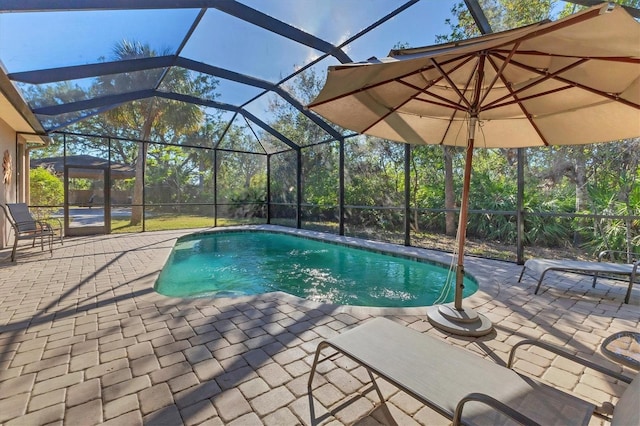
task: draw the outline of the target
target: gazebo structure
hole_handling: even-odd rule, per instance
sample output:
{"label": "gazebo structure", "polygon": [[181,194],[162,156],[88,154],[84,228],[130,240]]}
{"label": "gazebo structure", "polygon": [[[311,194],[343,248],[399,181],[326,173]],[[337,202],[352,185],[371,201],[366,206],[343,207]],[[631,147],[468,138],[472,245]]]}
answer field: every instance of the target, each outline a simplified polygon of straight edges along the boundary
{"label": "gazebo structure", "polygon": [[85,178],[96,178],[97,174],[94,170],[98,168],[110,167],[110,175],[112,179],[130,179],[135,177],[135,168],[129,165],[115,162],[110,162],[102,158],[88,155],[72,155],[64,157],[55,157],[37,158],[31,159],[30,164],[32,168],[43,167],[52,170],[55,174],[60,176],[64,175],[64,169],[66,165],[74,167],[73,172],[68,177]]}

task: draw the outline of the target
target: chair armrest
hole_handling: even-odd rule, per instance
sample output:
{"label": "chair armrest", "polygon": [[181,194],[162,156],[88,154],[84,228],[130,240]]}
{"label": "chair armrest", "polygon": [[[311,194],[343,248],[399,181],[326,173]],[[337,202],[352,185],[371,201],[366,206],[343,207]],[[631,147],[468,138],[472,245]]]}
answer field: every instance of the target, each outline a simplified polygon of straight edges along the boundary
{"label": "chair armrest", "polygon": [[39,227],[43,230],[51,231],[51,225],[47,222],[39,220],[36,221],[36,222]]}
{"label": "chair armrest", "polygon": [[[44,222],[38,220],[33,221],[23,222],[15,222],[14,225],[15,232],[21,235],[34,234],[46,232],[48,233],[52,231],[50,225]],[[24,229],[24,225],[31,227],[35,225],[35,229]]]}
{"label": "chair armrest", "polygon": [[461,425],[462,419],[462,413],[465,403],[473,401],[482,403],[491,407],[497,411],[509,417],[515,421],[523,425],[530,425],[535,426],[540,424],[520,413],[503,403],[488,395],[480,393],[470,393],[459,401],[454,412],[453,425],[456,426]]}
{"label": "chair armrest", "polygon": [[50,217],[45,219],[36,221],[42,226],[46,226],[46,228],[53,231],[54,230],[63,228],[62,220],[60,218],[54,217]]}
{"label": "chair armrest", "polygon": [[516,350],[520,347],[525,345],[536,346],[562,357],[609,376],[626,383],[631,383],[632,379],[624,375],[595,363],[570,353],[560,348],[547,343],[534,340],[526,339],[515,344],[512,348],[509,355],[509,359],[507,364],[507,368],[512,368]]}
{"label": "chair armrest", "polygon": [[39,232],[48,233],[53,233],[53,229],[51,225],[48,222],[40,220],[36,220],[36,223],[39,228],[38,230]]}
{"label": "chair armrest", "polygon": [[604,250],[599,253],[597,259],[600,263],[603,259],[607,258],[612,261],[615,261],[614,255],[622,255],[620,258],[624,257],[624,263],[636,263],[640,260],[640,256],[635,253],[630,253],[626,251],[612,250]]}

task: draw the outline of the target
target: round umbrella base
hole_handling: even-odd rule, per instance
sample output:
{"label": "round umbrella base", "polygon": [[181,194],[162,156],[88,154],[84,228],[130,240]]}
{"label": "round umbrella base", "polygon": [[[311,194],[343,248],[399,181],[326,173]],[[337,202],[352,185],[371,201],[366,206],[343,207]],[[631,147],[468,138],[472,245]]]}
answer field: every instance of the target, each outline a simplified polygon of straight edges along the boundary
{"label": "round umbrella base", "polygon": [[451,303],[446,305],[440,305],[432,306],[427,308],[427,316],[430,323],[435,327],[441,330],[455,335],[475,337],[483,336],[493,331],[493,325],[489,319],[473,310],[468,308],[464,308],[460,311],[454,308]]}

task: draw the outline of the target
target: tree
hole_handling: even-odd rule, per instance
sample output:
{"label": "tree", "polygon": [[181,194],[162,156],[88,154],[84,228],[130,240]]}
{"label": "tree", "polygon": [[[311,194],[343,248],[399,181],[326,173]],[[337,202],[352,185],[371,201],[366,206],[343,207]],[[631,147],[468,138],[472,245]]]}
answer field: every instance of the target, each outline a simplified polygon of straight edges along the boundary
{"label": "tree", "polygon": [[[30,204],[37,206],[58,206],[63,203],[64,195],[64,189],[63,184],[59,178],[51,171],[43,167],[40,167],[29,170],[30,180]],[[50,214],[58,210],[57,207],[47,208],[49,207],[36,207],[38,216],[45,218]]]}
{"label": "tree", "polygon": [[[227,205],[217,212],[229,213],[234,217],[258,217],[263,215],[267,191],[266,169],[267,169],[265,150],[269,144],[267,140],[253,131],[249,122],[245,127],[235,121],[230,126],[224,126],[224,135],[218,146],[215,166],[217,181],[216,191],[218,203]],[[216,133],[222,135],[222,131]]]}
{"label": "tree", "polygon": [[[540,21],[549,17],[553,6],[557,1],[553,0],[534,0],[525,2],[516,0],[485,0],[482,6],[484,12],[494,32],[518,27]],[[480,36],[481,33],[467,7],[462,1],[452,6],[451,13],[458,21],[454,23],[449,17],[444,21],[451,27],[451,33],[447,35],[436,35],[436,42],[441,43],[460,40]],[[455,234],[455,221],[454,214],[451,210],[455,208],[455,194],[453,182],[453,161],[454,153],[458,151],[453,147],[443,146],[443,151],[445,175],[445,208],[449,210],[445,216],[445,232],[449,235]]]}
{"label": "tree", "polygon": [[[338,202],[338,157],[337,144],[324,144],[317,147],[302,148],[303,199],[306,203],[335,206]],[[328,139],[329,135],[321,128],[314,123],[299,110],[281,97],[271,96],[269,104],[269,111],[274,117],[269,124],[276,130],[301,147]],[[314,69],[308,69],[298,75],[296,79],[286,83],[284,89],[304,106],[317,96],[323,84],[324,76],[316,73]],[[292,177],[281,181],[274,180],[274,192],[279,199],[292,199],[294,194],[292,182],[296,174],[295,169],[296,159],[291,162],[277,164],[287,169],[282,172]]]}
{"label": "tree", "polygon": [[[133,101],[108,111],[105,115],[107,122],[114,126],[137,130],[137,138],[145,142],[138,143],[138,147],[135,165],[136,174],[132,202],[131,226],[139,224],[142,219],[144,176],[148,146],[147,142],[154,136],[178,139],[186,133],[195,132],[203,124],[204,114],[199,106],[182,102],[157,98]],[[96,88],[97,93],[106,95],[118,92],[139,90],[145,88],[158,88],[161,70],[149,70],[98,77]],[[192,94],[203,97],[213,98],[217,80],[209,76],[192,77],[187,69],[173,67],[162,81],[163,88],[169,91]],[[157,56],[157,52],[147,44],[127,40],[123,40],[114,46],[113,55],[115,60],[127,60]]]}

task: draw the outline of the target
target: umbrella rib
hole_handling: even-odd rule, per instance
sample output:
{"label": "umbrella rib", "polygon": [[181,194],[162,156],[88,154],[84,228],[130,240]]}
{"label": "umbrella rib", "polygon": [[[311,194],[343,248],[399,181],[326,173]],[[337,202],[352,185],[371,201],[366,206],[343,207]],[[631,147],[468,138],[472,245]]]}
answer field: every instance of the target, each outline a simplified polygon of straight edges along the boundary
{"label": "umbrella rib", "polygon": [[[447,103],[436,102],[431,100],[417,98],[413,98],[413,100],[424,103],[451,109],[456,111],[467,112],[468,110],[459,106],[460,105],[448,103],[451,102],[447,100]],[[435,96],[434,94],[428,93],[430,95]]]}
{"label": "umbrella rib", "polygon": [[[442,139],[439,145],[444,145],[444,141],[446,137],[450,130],[454,120],[456,112],[454,111],[449,118],[446,130],[444,131]],[[464,93],[468,90],[472,80],[473,76],[476,73],[471,73],[469,78],[466,83],[464,89]],[[470,111],[462,109],[463,111],[468,113]]]}
{"label": "umbrella rib", "polygon": [[[414,97],[415,100],[432,104],[446,107],[450,105],[456,110],[465,112],[469,110],[461,107],[458,104],[448,99],[427,91],[427,89],[445,78],[443,74],[443,70],[440,69],[441,76],[433,81],[428,86],[423,89],[401,80],[397,81],[422,92],[427,95],[437,98],[447,103],[446,105],[431,101],[417,98]],[[448,73],[453,73],[469,62],[474,58],[474,55],[470,54],[466,56],[464,61],[462,61],[452,68]],[[444,61],[439,65],[447,65],[450,63],[460,58],[456,58],[448,61]],[[465,91],[468,89],[470,79],[465,86]],[[447,78],[448,83],[453,86],[453,82]],[[461,96],[460,92],[457,93]]]}
{"label": "umbrella rib", "polygon": [[364,87],[340,94],[340,95],[318,102],[314,103],[310,103],[306,108],[313,108],[322,105],[326,103],[332,102],[342,98],[347,97],[354,95],[358,93],[364,92],[377,87],[397,80],[403,78],[431,69],[433,67],[424,67],[420,69],[406,74],[399,77],[392,78]]}
{"label": "umbrella rib", "polygon": [[[547,52],[542,52],[534,50],[521,50],[517,52],[519,55],[542,56],[547,57],[551,56],[559,58],[578,59],[582,59],[599,60],[607,62],[616,62],[636,64],[640,64],[640,59],[629,57],[598,56],[592,56],[588,57],[572,55],[556,54],[551,54]],[[508,54],[510,50],[499,48],[492,48],[491,53],[497,56],[501,54],[503,55]]]}
{"label": "umbrella rib", "polygon": [[[582,57],[582,59],[571,64],[553,73],[544,73],[542,79],[536,81],[526,85],[516,90],[509,94],[495,100],[487,104],[483,109],[486,110],[505,105],[509,105],[511,102],[503,104],[498,104],[501,102],[533,87],[543,82],[553,78],[558,75],[582,64],[588,60]],[[509,58],[504,58],[499,55],[495,55],[499,58],[504,60],[511,59]],[[521,65],[517,62],[511,62],[517,66]],[[554,91],[550,91],[549,93],[554,93]]]}
{"label": "umbrella rib", "polygon": [[[467,110],[471,110],[472,106],[470,102],[463,94],[458,88],[456,84],[451,80],[448,74],[442,68],[434,58],[429,59],[431,62],[445,80],[449,83],[451,87],[456,93],[459,97],[462,102],[467,105]],[[476,73],[474,72],[469,74],[472,76]],[[477,69],[477,64],[476,67]]]}
{"label": "umbrella rib", "polygon": [[[514,100],[520,108],[532,127],[538,135],[542,141],[545,146],[549,146],[549,143],[533,120],[531,115],[524,105],[523,105],[515,92],[507,82],[504,77],[504,75],[501,75],[500,78],[505,85],[505,86],[512,94]],[[497,68],[493,61],[489,61],[494,68]]]}
{"label": "umbrella rib", "polygon": [[[575,87],[601,96],[614,101],[619,102],[625,105],[632,107],[636,109],[640,109],[640,104],[635,103],[619,97],[618,94],[613,94],[605,92],[592,88],[571,80],[562,77],[558,75],[550,77],[553,79],[571,85]],[[540,75],[545,76],[546,73],[536,68],[520,63],[516,61],[512,61],[513,64],[515,64],[524,69]],[[501,57],[501,55],[496,55],[497,57]],[[582,59],[589,60],[584,58]]]}
{"label": "umbrella rib", "polygon": [[396,111],[396,110],[404,105],[414,98],[413,96],[407,99],[395,108],[389,109],[389,111],[373,122],[367,127],[361,131],[359,133],[363,134],[370,130],[370,129],[379,123],[383,121],[390,115]]}
{"label": "umbrella rib", "polygon": [[[366,133],[370,129],[379,123],[385,120],[387,117],[412,100],[416,100],[416,95],[417,97],[419,93],[423,93],[423,89],[418,88],[420,87],[415,87],[401,80],[409,75],[414,75],[418,73],[409,73],[411,74],[404,75],[398,78],[389,80],[390,81],[395,81],[402,84],[405,84],[416,89],[418,92],[413,95],[409,97],[402,103],[392,108],[389,108],[389,111],[378,119],[373,122],[367,127],[359,133]],[[425,89],[431,86],[444,78],[451,84],[452,84],[451,80],[446,77],[445,75],[441,75],[441,77],[432,81],[428,83]],[[471,57],[469,57],[462,63],[457,65],[453,70],[457,69],[468,62]],[[460,93],[456,86],[455,88],[457,93]],[[466,109],[460,108],[461,111],[466,111]],[[467,83],[467,87],[468,87],[470,80]],[[456,114],[454,112],[452,116]],[[440,70],[442,72],[441,67]]]}
{"label": "umbrella rib", "polygon": [[515,39],[506,41],[500,46],[496,46],[493,48],[499,48],[512,43],[517,43],[554,32],[559,30],[582,22],[588,20],[601,13],[600,9],[595,9],[590,11],[585,11],[585,13],[574,16],[567,17],[565,21],[561,22],[559,21],[548,23],[544,23],[542,26]]}
{"label": "umbrella rib", "polygon": [[[388,82],[394,81],[406,85],[415,89],[419,92],[409,97],[402,103],[392,108],[389,108],[389,111],[359,133],[365,133],[370,129],[387,118],[387,117],[412,100],[421,100],[415,98],[419,93],[423,93],[425,89],[432,86],[444,78],[451,84],[454,85],[446,75],[442,75],[443,69],[437,64],[441,73],[441,77],[428,82],[426,87],[422,89],[405,82],[402,79],[412,75],[419,74],[426,70],[433,68],[431,67],[421,68],[421,69],[380,83],[353,91],[352,94],[358,93]],[[470,61],[474,55],[470,55],[465,58],[465,60],[455,66],[451,71],[452,72],[458,69]],[[333,100],[338,99],[348,95],[340,95]],[[329,101],[324,101],[317,104],[312,105],[313,107]],[[468,111],[463,108],[458,108],[462,111]],[[454,86],[455,90],[460,94],[459,90]],[[450,63],[452,61],[445,61],[444,64]],[[467,88],[469,84],[467,81]],[[466,101],[466,98],[462,98]]]}
{"label": "umbrella rib", "polygon": [[610,100],[618,102],[625,105],[636,109],[640,109],[640,104],[629,101],[625,99],[619,97],[619,94],[612,94],[586,86],[559,76],[554,79],[592,93],[601,96]]}
{"label": "umbrella rib", "polygon": [[[398,81],[404,78],[431,70],[434,66],[426,66],[417,70],[409,72],[403,75],[385,80],[368,86],[353,90],[319,102],[311,103],[306,107],[310,109],[339,99],[357,94],[382,85],[387,84],[393,81]],[[465,60],[461,62],[452,69],[453,72],[467,63],[473,58],[473,54],[470,54],[465,57]],[[459,57],[443,62],[444,65],[460,59]],[[442,77],[434,81],[440,81]],[[369,64],[363,64],[364,66]]]}
{"label": "umbrella rib", "polygon": [[[503,60],[503,62],[500,68],[496,73],[496,74],[479,102],[480,106],[485,101],[491,90],[495,85],[495,84],[502,75],[504,71],[510,62],[513,56],[520,45],[520,42],[516,42],[511,50],[508,54]],[[492,58],[489,51],[488,57],[490,62],[493,62]],[[495,68],[495,64],[492,64]]]}
{"label": "umbrella rib", "polygon": [[435,85],[439,81],[443,79],[441,77],[437,79],[430,82],[425,88],[421,88],[410,83],[400,80],[398,82],[424,94],[432,97],[442,101],[443,103],[431,101],[427,99],[422,99],[413,97],[414,100],[436,105],[464,111],[467,109],[462,108],[456,103],[446,98],[428,91],[429,88]]}
{"label": "umbrella rib", "polygon": [[310,109],[336,100],[354,95],[358,93],[364,92],[382,85],[387,84],[393,81],[413,75],[431,69],[431,67],[425,67],[418,70],[411,72],[399,77],[393,78],[373,84],[368,86],[353,90],[325,100],[315,103],[311,103],[306,107]]}
{"label": "umbrella rib", "polygon": [[[548,95],[560,92],[566,90],[570,89],[574,86],[570,85],[567,85],[562,87],[549,90],[544,92],[536,93],[536,94],[514,99],[510,101],[497,104],[493,102],[482,108],[482,111],[486,111],[511,105],[515,103],[519,103],[523,101],[529,100]],[[513,98],[517,95],[519,91],[513,91]],[[504,100],[508,97],[503,97]]]}

